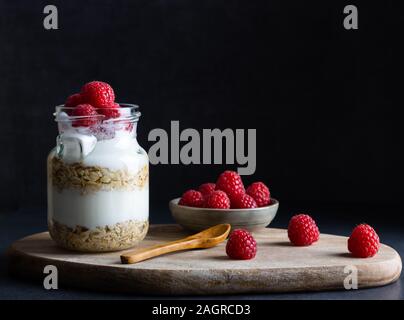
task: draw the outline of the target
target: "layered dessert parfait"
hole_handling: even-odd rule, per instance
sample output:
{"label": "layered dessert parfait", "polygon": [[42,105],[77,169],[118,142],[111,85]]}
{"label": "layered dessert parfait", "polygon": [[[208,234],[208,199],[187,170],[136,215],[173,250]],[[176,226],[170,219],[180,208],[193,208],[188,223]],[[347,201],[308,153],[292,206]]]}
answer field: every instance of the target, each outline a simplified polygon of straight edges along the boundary
{"label": "layered dessert parfait", "polygon": [[140,116],[137,106],[115,103],[114,90],[107,84],[96,80],[83,86],[80,93],[69,97],[64,105],[57,107],[55,115],[59,131],[56,148],[48,155],[48,223],[50,235],[56,243],[68,249],[91,252],[115,251],[129,248],[134,246],[145,237],[148,229],[149,206],[148,201],[148,155],[139,145],[136,138],[137,122]]}

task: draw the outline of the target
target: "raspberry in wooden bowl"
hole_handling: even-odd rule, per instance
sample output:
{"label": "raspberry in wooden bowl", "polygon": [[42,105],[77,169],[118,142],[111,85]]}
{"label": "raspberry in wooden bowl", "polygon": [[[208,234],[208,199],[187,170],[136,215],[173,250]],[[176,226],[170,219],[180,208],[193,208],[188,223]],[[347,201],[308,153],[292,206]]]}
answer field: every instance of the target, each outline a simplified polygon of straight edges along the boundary
{"label": "raspberry in wooden bowl", "polygon": [[269,189],[265,183],[261,181],[257,181],[245,187],[242,177],[235,171],[226,170],[217,177],[216,182],[204,182],[196,189],[189,189],[182,194],[182,197],[170,201],[169,206],[171,212],[176,222],[185,228],[194,231],[199,231],[218,224],[226,223],[231,224],[233,229],[239,228],[251,230],[268,226],[276,215],[278,209],[279,203],[276,199],[271,198],[271,194]]}
{"label": "raspberry in wooden bowl", "polygon": [[276,215],[280,203],[272,197],[270,204],[266,206],[253,208],[233,209],[224,209],[208,208],[194,207],[178,204],[181,198],[177,198],[169,201],[169,208],[173,217],[177,223],[186,229],[194,231],[199,231],[218,224],[227,223],[231,224],[232,229],[246,229],[251,231],[258,228],[264,228],[270,224]]}

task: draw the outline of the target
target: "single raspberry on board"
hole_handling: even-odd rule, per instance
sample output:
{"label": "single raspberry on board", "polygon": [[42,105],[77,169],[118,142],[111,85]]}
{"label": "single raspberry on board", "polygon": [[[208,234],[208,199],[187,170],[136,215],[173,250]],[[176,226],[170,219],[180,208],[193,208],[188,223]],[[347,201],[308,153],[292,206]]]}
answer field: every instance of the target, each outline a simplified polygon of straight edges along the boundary
{"label": "single raspberry on board", "polygon": [[114,91],[110,85],[104,82],[98,81],[93,81],[84,85],[81,89],[81,93],[84,102],[92,105],[97,108],[104,106],[111,105],[115,100],[115,96]]}
{"label": "single raspberry on board", "polygon": [[230,207],[230,200],[226,193],[222,191],[218,190],[212,192],[205,200],[204,206],[207,208],[224,209],[229,209]]}
{"label": "single raspberry on board", "polygon": [[256,202],[259,208],[260,207],[261,207],[269,205],[271,201],[270,194],[270,192],[267,186],[262,182],[254,182],[246,189],[246,193],[252,197]]}
{"label": "single raspberry on board", "polygon": [[235,229],[230,235],[226,245],[226,252],[229,258],[233,259],[237,259],[246,260],[254,258],[256,255],[257,249],[257,245],[255,240],[251,234],[247,231],[242,229]]}
{"label": "single raspberry on board", "polygon": [[348,249],[352,254],[353,256],[363,258],[371,257],[375,255],[378,251],[380,246],[380,242],[379,237],[376,232],[372,227],[367,224],[360,224],[354,228],[351,235],[348,240]]}
{"label": "single raspberry on board", "polygon": [[72,110],[71,115],[71,116],[78,117],[83,117],[73,120],[72,125],[72,126],[77,127],[87,127],[93,125],[97,122],[97,118],[98,114],[95,110],[93,106],[89,104],[79,104]]}
{"label": "single raspberry on board", "polygon": [[203,207],[203,205],[204,203],[202,194],[198,191],[192,189],[187,191],[182,195],[182,196],[179,202],[177,203],[180,205],[194,207]]}
{"label": "single raspberry on board", "polygon": [[257,208],[257,204],[255,200],[249,195],[245,193],[246,194],[242,194],[234,198],[231,202],[231,207],[235,209],[252,208]]}
{"label": "single raspberry on board", "polygon": [[237,172],[228,170],[222,173],[217,180],[216,185],[216,190],[221,190],[225,192],[231,200],[232,200],[241,195],[245,193],[245,189],[242,180],[240,176]]}
{"label": "single raspberry on board", "polygon": [[118,118],[120,115],[120,105],[117,103],[111,103],[111,104],[103,106],[102,106],[99,108],[97,110],[98,113],[105,116],[105,119]]}
{"label": "single raspberry on board", "polygon": [[64,106],[67,108],[71,108],[75,107],[83,102],[83,100],[81,94],[77,93],[69,96],[66,100]]}
{"label": "single raspberry on board", "polygon": [[299,214],[292,217],[289,222],[288,231],[288,236],[290,240],[294,245],[299,246],[306,246],[310,245],[318,240],[320,235],[319,230],[315,222],[309,215],[303,214]]}
{"label": "single raspberry on board", "polygon": [[200,191],[204,197],[206,197],[210,195],[211,193],[215,191],[215,187],[216,187],[215,183],[205,183],[201,185],[200,185],[198,189],[198,191]]}

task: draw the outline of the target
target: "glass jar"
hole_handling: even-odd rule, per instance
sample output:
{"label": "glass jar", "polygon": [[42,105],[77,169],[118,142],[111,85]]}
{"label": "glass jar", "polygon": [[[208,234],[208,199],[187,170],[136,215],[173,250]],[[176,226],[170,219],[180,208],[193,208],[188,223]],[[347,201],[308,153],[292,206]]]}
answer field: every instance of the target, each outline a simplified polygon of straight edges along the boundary
{"label": "glass jar", "polygon": [[117,114],[111,112],[105,115],[100,112],[90,116],[69,116],[73,108],[56,107],[55,117],[58,127],[57,145],[50,153],[47,160],[48,176],[48,226],[51,237],[59,245],[65,248],[79,251],[96,252],[123,250],[134,246],[144,238],[148,230],[149,205],[148,166],[148,155],[139,145],[136,138],[136,129],[140,113],[136,105],[122,104]]}

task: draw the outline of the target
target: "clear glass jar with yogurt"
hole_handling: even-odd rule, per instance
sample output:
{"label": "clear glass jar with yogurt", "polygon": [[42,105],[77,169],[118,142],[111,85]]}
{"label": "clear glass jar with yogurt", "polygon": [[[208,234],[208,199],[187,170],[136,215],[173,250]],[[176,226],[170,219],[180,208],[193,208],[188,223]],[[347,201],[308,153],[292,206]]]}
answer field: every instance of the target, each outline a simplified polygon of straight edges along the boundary
{"label": "clear glass jar with yogurt", "polygon": [[99,252],[121,250],[133,247],[144,238],[148,230],[149,205],[148,182],[148,155],[139,145],[136,138],[136,131],[140,113],[136,105],[120,104],[118,117],[108,119],[100,114],[88,116],[69,116],[72,108],[56,107],[55,117],[58,124],[57,146],[50,152],[47,160],[48,174],[48,224],[51,237],[57,244],[68,249],[90,252]]}

